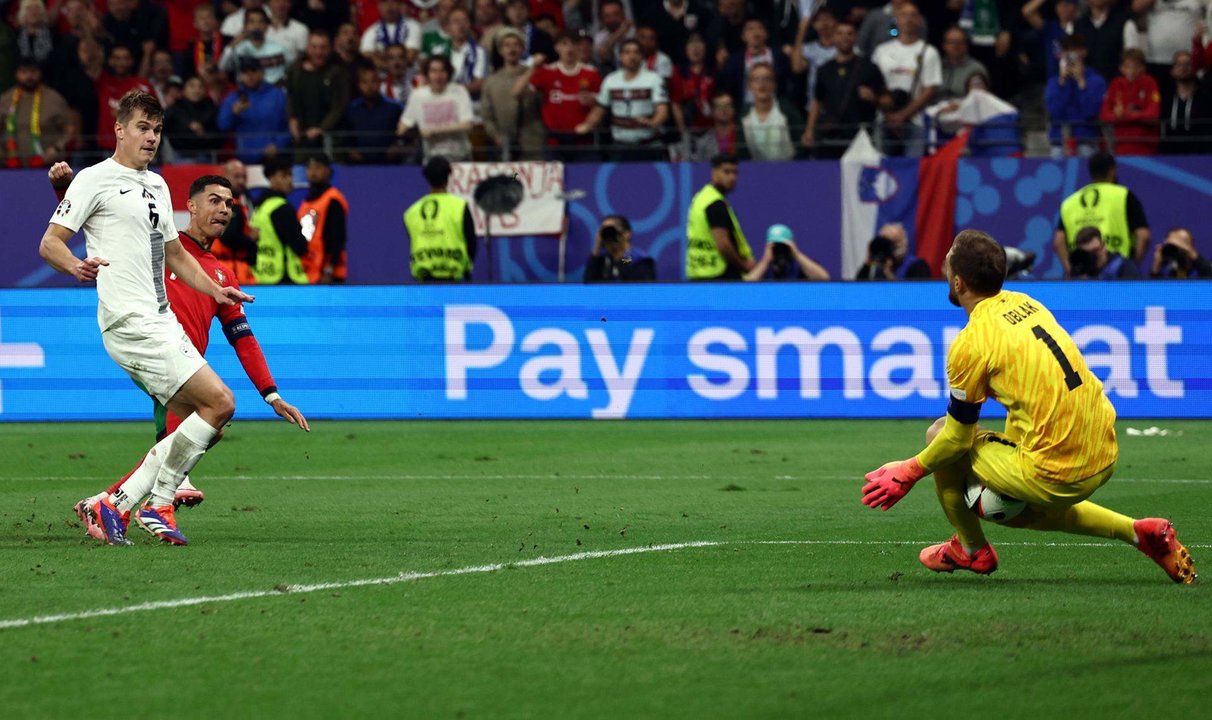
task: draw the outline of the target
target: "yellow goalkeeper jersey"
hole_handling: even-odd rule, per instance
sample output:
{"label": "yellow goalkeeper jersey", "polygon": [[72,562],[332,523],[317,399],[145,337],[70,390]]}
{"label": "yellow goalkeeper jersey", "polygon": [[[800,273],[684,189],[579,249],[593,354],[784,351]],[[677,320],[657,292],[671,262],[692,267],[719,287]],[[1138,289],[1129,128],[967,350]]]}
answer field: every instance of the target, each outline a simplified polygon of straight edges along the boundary
{"label": "yellow goalkeeper jersey", "polygon": [[1009,411],[1004,434],[1019,446],[1019,459],[1027,476],[1054,483],[1076,482],[1104,470],[1116,462],[1118,451],[1114,425],[1116,413],[1099,380],[1089,369],[1071,337],[1040,302],[1022,293],[1004,291],[975,305],[966,327],[959,333],[950,350],[946,369],[953,399],[977,405],[990,397],[1002,403]]}

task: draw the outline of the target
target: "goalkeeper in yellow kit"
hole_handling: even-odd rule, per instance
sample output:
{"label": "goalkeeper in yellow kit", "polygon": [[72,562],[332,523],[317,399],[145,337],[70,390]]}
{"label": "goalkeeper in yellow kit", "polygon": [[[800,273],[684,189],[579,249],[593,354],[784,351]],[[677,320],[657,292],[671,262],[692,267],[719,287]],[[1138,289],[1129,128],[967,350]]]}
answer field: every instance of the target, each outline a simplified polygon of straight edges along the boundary
{"label": "goalkeeper in yellow kit", "polygon": [[[891,462],[866,475],[862,501],[869,507],[888,509],[906,495],[916,481],[933,472],[939,501],[957,534],[946,542],[923,549],[919,560],[934,572],[951,572],[960,568],[987,575],[996,569],[999,558],[984,536],[978,515],[968,506],[965,492],[970,481],[1028,503],[1022,513],[1001,523],[1012,526],[1118,539],[1133,545],[1161,566],[1176,583],[1193,583],[1196,579],[1193,561],[1168,520],[1157,518],[1135,520],[1086,500],[1113,475],[1118,454],[1114,410],[1098,378],[1090,372],[1072,339],[1040,302],[1024,294],[1001,289],[1007,268],[1003,248],[986,233],[967,229],[957,236],[943,266],[951,302],[965,310],[970,319],[953,343],[946,362],[950,393],[947,415],[927,430],[927,448],[910,460]],[[1004,434],[977,426],[982,402],[991,398],[1004,404],[1008,413]]]}

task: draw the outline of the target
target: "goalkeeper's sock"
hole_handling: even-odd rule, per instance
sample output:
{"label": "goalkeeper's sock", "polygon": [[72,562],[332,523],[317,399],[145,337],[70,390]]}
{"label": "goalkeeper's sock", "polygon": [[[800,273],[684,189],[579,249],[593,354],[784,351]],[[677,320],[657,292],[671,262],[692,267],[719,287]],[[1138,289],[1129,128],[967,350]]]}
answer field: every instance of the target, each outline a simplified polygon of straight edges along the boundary
{"label": "goalkeeper's sock", "polygon": [[165,456],[169,448],[169,437],[155,445],[135,468],[122,480],[109,490],[109,500],[120,512],[129,512],[151,492]]}
{"label": "goalkeeper's sock", "polygon": [[934,473],[937,496],[946,516],[954,528],[965,551],[970,556],[988,543],[978,516],[968,507],[965,496],[967,481],[966,468],[957,463],[935,469]]}
{"label": "goalkeeper's sock", "polygon": [[177,489],[187,473],[194,468],[219,432],[195,412],[182,421],[176,431],[164,439],[169,445],[152,488],[150,504],[154,507],[160,507],[172,504]]}
{"label": "goalkeeper's sock", "polygon": [[1066,508],[1049,508],[1026,524],[1027,528],[1044,531],[1060,531],[1075,534],[1121,540],[1135,546],[1137,541],[1133,527],[1134,519],[1103,507],[1089,501],[1084,501]]}

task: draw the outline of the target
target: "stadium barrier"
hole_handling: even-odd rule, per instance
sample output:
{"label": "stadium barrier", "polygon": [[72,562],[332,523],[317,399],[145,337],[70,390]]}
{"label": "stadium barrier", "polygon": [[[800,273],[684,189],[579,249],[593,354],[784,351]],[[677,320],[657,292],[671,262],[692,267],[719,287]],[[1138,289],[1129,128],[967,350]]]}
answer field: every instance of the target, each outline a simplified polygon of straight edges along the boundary
{"label": "stadium barrier", "polygon": [[[934,417],[946,407],[945,356],[949,344],[965,323],[964,313],[948,303],[942,282],[910,284],[663,284],[636,286],[440,286],[260,288],[248,314],[284,396],[314,418],[675,418]],[[1039,282],[1014,285],[1045,303],[1071,333],[1123,417],[1212,417],[1212,283],[1139,281],[1115,284]],[[0,291],[0,421],[137,420],[150,418],[151,403],[104,354],[95,321],[95,294],[89,289]],[[237,393],[239,419],[273,417],[251,386],[216,325],[207,356]],[[985,417],[999,416],[1001,409],[991,402]]]}

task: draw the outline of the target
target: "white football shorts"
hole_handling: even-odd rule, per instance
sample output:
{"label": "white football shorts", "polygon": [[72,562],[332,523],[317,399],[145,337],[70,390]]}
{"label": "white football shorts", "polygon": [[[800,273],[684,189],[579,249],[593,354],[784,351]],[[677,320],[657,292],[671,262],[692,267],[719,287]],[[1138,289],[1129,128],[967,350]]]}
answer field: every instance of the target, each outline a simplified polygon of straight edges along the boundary
{"label": "white football shorts", "polygon": [[134,316],[126,318],[102,333],[102,340],[108,354],[131,378],[164,406],[195,373],[207,364],[186,334],[174,315],[168,314],[156,317]]}

